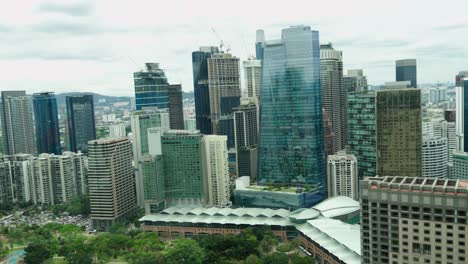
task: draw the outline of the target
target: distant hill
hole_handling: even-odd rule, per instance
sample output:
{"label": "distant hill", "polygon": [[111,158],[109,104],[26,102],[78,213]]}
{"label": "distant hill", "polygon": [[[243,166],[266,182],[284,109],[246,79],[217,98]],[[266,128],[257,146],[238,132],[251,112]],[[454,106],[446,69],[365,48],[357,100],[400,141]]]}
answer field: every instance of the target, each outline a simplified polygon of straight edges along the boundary
{"label": "distant hill", "polygon": [[119,101],[130,101],[132,97],[126,96],[118,96],[120,97],[114,96],[110,96],[89,92],[82,92],[84,93],[78,92],[72,92],[70,93],[64,93],[56,94],[57,102],[58,106],[61,107],[65,107],[66,103],[66,100],[65,102],[67,96],[74,96],[89,95],[87,94],[93,95],[93,99],[95,104],[101,99],[106,99],[106,103],[111,103]]}
{"label": "distant hill", "polygon": [[[77,96],[89,94],[93,95],[93,99],[95,104],[101,99],[106,99],[106,103],[111,103],[121,101],[128,101],[132,99],[134,97],[128,96],[111,96],[105,95],[89,92],[72,92],[70,93],[64,93],[56,94],[58,106],[61,107],[65,107],[66,105],[66,96]],[[192,92],[183,92],[183,99],[187,99],[192,100],[194,99],[194,93]]]}

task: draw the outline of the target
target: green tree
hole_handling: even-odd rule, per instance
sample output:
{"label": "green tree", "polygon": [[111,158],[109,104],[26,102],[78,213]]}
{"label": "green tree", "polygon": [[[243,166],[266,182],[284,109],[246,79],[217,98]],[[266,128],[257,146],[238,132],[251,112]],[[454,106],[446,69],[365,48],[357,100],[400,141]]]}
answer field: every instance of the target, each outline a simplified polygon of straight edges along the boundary
{"label": "green tree", "polygon": [[263,262],[258,256],[254,255],[251,255],[247,257],[244,262],[246,264],[263,264]]}
{"label": "green tree", "polygon": [[49,245],[44,241],[37,241],[30,243],[25,249],[26,254],[25,255],[24,260],[26,264],[40,264],[51,258],[53,254],[52,253],[49,248]]}
{"label": "green tree", "polygon": [[262,259],[264,264],[284,264],[289,262],[288,256],[287,255],[283,253],[276,252],[274,253],[266,256]]}
{"label": "green tree", "polygon": [[164,245],[162,241],[157,237],[155,233],[151,232],[143,232],[136,235],[133,239],[133,247],[135,251],[147,252],[151,252],[158,251],[164,249]]}
{"label": "green tree", "polygon": [[127,255],[126,260],[127,260],[129,264],[161,264],[165,263],[161,255],[157,253],[151,252],[137,252],[135,253],[131,253]]}
{"label": "green tree", "polygon": [[165,261],[169,264],[201,264],[204,258],[204,253],[202,249],[195,240],[188,239],[182,239],[174,241],[174,246],[168,250]]}
{"label": "green tree", "polygon": [[59,255],[64,257],[68,264],[92,264],[94,255],[95,254],[94,249],[92,245],[88,243],[87,238],[81,235],[78,236],[68,237],[63,241],[61,248],[60,246]]}
{"label": "green tree", "polygon": [[297,255],[299,254],[295,254],[291,256],[290,257],[290,263],[293,264],[314,264],[314,260],[310,257],[306,256],[304,257]]}

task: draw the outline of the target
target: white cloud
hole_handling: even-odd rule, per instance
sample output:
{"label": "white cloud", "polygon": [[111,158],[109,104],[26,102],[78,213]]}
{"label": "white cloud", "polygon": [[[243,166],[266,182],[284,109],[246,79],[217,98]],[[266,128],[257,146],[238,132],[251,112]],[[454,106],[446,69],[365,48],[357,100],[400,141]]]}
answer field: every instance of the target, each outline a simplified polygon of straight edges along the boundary
{"label": "white cloud", "polygon": [[219,41],[212,31],[212,26],[231,48],[233,54],[243,59],[254,53],[255,29],[265,28],[267,39],[279,37],[281,28],[297,24],[306,24],[319,31],[322,42],[332,42],[336,48],[343,51],[345,68],[364,68],[371,85],[394,80],[394,60],[404,58],[418,58],[418,82],[452,81],[455,74],[460,70],[467,69],[468,53],[468,26],[465,21],[456,18],[465,17],[468,2],[463,0],[431,1],[414,0],[410,1],[397,0],[317,1],[259,1],[157,0],[115,1],[111,0],[89,1],[49,1],[31,0],[29,1],[13,1],[0,10],[0,33],[2,37],[0,44],[0,89],[25,89],[29,92],[51,90],[56,92],[73,91],[93,91],[110,94],[131,95],[133,90],[132,73],[141,68],[144,62],[159,62],[166,71],[170,82],[183,84],[184,91],[192,91],[191,52],[203,45],[217,45]]}

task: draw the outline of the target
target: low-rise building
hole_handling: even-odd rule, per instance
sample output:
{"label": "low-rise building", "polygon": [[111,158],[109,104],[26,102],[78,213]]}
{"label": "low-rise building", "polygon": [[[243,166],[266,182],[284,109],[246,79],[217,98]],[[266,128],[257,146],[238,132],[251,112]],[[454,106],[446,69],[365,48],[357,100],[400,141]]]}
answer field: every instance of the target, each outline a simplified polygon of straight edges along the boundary
{"label": "low-rise building", "polygon": [[313,208],[303,208],[292,212],[284,209],[254,208],[218,208],[214,207],[204,208],[185,208],[170,207],[157,214],[147,215],[140,219],[144,231],[156,232],[161,237],[189,237],[209,235],[237,235],[244,229],[250,227],[269,227],[277,238],[284,241],[291,239],[298,238],[302,250],[315,259],[317,263],[339,264],[344,263],[354,264],[361,263],[360,248],[360,225],[349,224],[338,219],[350,214],[359,214],[359,203],[347,197],[335,197],[329,199]]}

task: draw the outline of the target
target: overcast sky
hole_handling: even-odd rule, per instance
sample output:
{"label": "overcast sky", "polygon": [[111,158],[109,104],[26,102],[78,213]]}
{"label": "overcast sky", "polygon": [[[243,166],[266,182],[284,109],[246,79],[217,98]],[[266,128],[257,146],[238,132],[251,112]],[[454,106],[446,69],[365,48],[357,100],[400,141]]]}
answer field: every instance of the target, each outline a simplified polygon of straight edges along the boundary
{"label": "overcast sky", "polygon": [[386,0],[342,0],[270,1],[248,0],[217,1],[197,0],[140,0],[52,1],[28,0],[3,2],[0,12],[0,90],[24,89],[28,92],[49,91],[59,92],[78,91],[89,91],[112,95],[133,95],[133,72],[141,69],[144,62],[159,62],[166,72],[170,83],[182,83],[184,91],[192,91],[191,51],[197,50],[199,46],[218,45],[219,40],[212,31],[213,26],[226,44],[230,45],[232,53],[243,60],[254,53],[255,29],[265,29],[266,40],[279,38],[281,28],[299,24],[309,25],[320,32],[320,42],[333,42],[335,48],[343,51],[345,70],[351,68],[363,68],[371,85],[394,80],[394,60],[405,58],[416,58],[418,63],[418,83],[452,81],[459,70],[468,70],[468,0]]}

